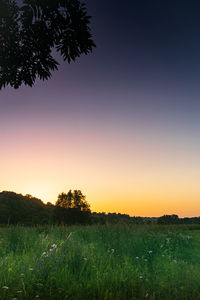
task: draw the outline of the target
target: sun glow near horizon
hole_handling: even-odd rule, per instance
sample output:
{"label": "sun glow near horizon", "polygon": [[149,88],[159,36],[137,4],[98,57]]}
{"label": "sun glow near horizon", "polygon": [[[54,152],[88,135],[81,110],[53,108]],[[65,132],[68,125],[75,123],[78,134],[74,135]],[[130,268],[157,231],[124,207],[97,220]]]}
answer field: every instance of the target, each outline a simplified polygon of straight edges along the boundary
{"label": "sun glow near horizon", "polygon": [[[2,162],[1,167],[4,171],[0,174],[1,190],[9,190],[24,194],[30,194],[41,199],[42,201],[55,203],[59,193],[66,192],[70,189],[81,189],[91,206],[92,211],[103,212],[117,212],[143,216],[157,216],[175,213],[181,216],[200,216],[200,192],[199,187],[200,169],[196,167],[200,162],[199,155],[200,144],[191,144],[191,135],[182,139],[179,133],[165,132],[164,138],[160,129],[149,129],[149,126],[133,129],[122,125],[121,131],[112,131],[107,124],[108,130],[96,125],[92,128],[80,123],[68,131],[68,123],[63,127],[58,123],[56,128],[49,123],[42,127],[42,131],[30,124],[25,131],[12,128],[9,133],[4,139],[4,144],[0,150],[1,156],[5,158]],[[15,148],[11,147],[14,139]]]}

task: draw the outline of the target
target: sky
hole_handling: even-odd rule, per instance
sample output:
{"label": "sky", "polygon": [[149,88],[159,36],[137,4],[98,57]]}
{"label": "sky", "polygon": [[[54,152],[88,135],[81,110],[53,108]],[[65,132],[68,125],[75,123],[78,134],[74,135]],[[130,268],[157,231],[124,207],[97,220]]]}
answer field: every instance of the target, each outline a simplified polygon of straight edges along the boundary
{"label": "sky", "polygon": [[92,211],[128,213],[132,216],[158,216],[175,213],[182,217],[200,215],[200,96],[199,80],[200,68],[200,4],[196,1],[165,1],[130,0],[124,1],[109,0],[86,0],[87,9],[92,18],[91,26],[93,38],[97,46],[93,53],[82,57],[70,65],[59,59],[60,64],[59,71],[54,73],[51,79],[44,82],[38,80],[33,88],[21,86],[18,90],[7,87],[0,91],[0,191],[6,190],[24,194],[31,194],[46,202],[55,202],[59,193],[66,192],[70,189],[80,189],[90,204]]}

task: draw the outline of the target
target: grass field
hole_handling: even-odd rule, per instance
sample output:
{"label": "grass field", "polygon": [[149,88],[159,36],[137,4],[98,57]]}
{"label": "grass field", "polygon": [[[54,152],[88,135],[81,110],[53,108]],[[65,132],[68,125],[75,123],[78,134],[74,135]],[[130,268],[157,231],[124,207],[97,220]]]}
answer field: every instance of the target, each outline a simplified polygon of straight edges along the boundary
{"label": "grass field", "polygon": [[118,226],[95,226],[81,227],[77,226],[67,227],[40,227],[34,228],[16,227],[0,228],[0,299],[79,299],[129,300],[134,299],[186,299],[195,300],[200,299],[200,226],[126,226],[120,225]]}

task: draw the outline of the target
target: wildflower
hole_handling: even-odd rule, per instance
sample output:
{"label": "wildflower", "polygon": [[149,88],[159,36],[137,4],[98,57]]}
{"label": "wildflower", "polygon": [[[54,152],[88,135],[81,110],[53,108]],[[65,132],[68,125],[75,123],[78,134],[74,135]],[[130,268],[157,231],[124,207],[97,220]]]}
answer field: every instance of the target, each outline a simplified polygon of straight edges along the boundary
{"label": "wildflower", "polygon": [[49,251],[51,252],[55,249],[51,249]]}
{"label": "wildflower", "polygon": [[139,276],[140,279],[143,279],[143,276]]}
{"label": "wildflower", "polygon": [[139,259],[138,255],[136,258],[137,259]]}
{"label": "wildflower", "polygon": [[57,245],[56,244],[52,244],[52,246],[51,247],[55,249],[57,248]]}
{"label": "wildflower", "polygon": [[35,298],[39,298],[39,295],[36,295]]}
{"label": "wildflower", "polygon": [[163,257],[166,255],[162,254],[162,258]]}
{"label": "wildflower", "polygon": [[177,264],[177,260],[173,260],[174,263]]}
{"label": "wildflower", "polygon": [[150,254],[154,251],[151,250],[147,252],[149,253]]}
{"label": "wildflower", "polygon": [[3,286],[2,289],[8,290],[10,288],[7,286]]}
{"label": "wildflower", "polygon": [[147,261],[147,259],[143,259],[146,261]]}
{"label": "wildflower", "polygon": [[33,268],[29,268],[30,271],[33,271]]}
{"label": "wildflower", "polygon": [[43,251],[42,256],[46,256],[46,254],[48,253],[44,252]]}
{"label": "wildflower", "polygon": [[24,277],[24,274],[22,273],[19,275],[22,277]]}
{"label": "wildflower", "polygon": [[87,261],[88,259],[84,257],[83,260]]}
{"label": "wildflower", "polygon": [[115,251],[115,249],[111,249],[111,253],[114,253]]}

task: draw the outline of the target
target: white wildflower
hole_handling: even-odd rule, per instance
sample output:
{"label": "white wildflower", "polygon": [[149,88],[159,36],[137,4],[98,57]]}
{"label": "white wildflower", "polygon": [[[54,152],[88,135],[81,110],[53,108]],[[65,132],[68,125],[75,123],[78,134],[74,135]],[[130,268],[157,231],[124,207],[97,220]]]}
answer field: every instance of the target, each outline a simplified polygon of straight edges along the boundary
{"label": "white wildflower", "polygon": [[111,253],[114,253],[115,251],[115,249],[111,249]]}
{"label": "white wildflower", "polygon": [[152,254],[153,251],[151,250],[147,252],[150,254]]}
{"label": "white wildflower", "polygon": [[177,264],[177,260],[173,260],[174,263]]}
{"label": "white wildflower", "polygon": [[57,248],[57,245],[56,244],[52,244],[52,246],[51,247],[55,249]]}
{"label": "white wildflower", "polygon": [[82,259],[85,261],[89,260],[85,257]]}
{"label": "white wildflower", "polygon": [[136,258],[137,259],[139,259],[138,255]]}
{"label": "white wildflower", "polygon": [[10,288],[7,286],[3,286],[2,289],[8,290]]}
{"label": "white wildflower", "polygon": [[33,268],[29,268],[30,271],[33,271]]}
{"label": "white wildflower", "polygon": [[140,279],[143,279],[143,276],[139,276]]}

